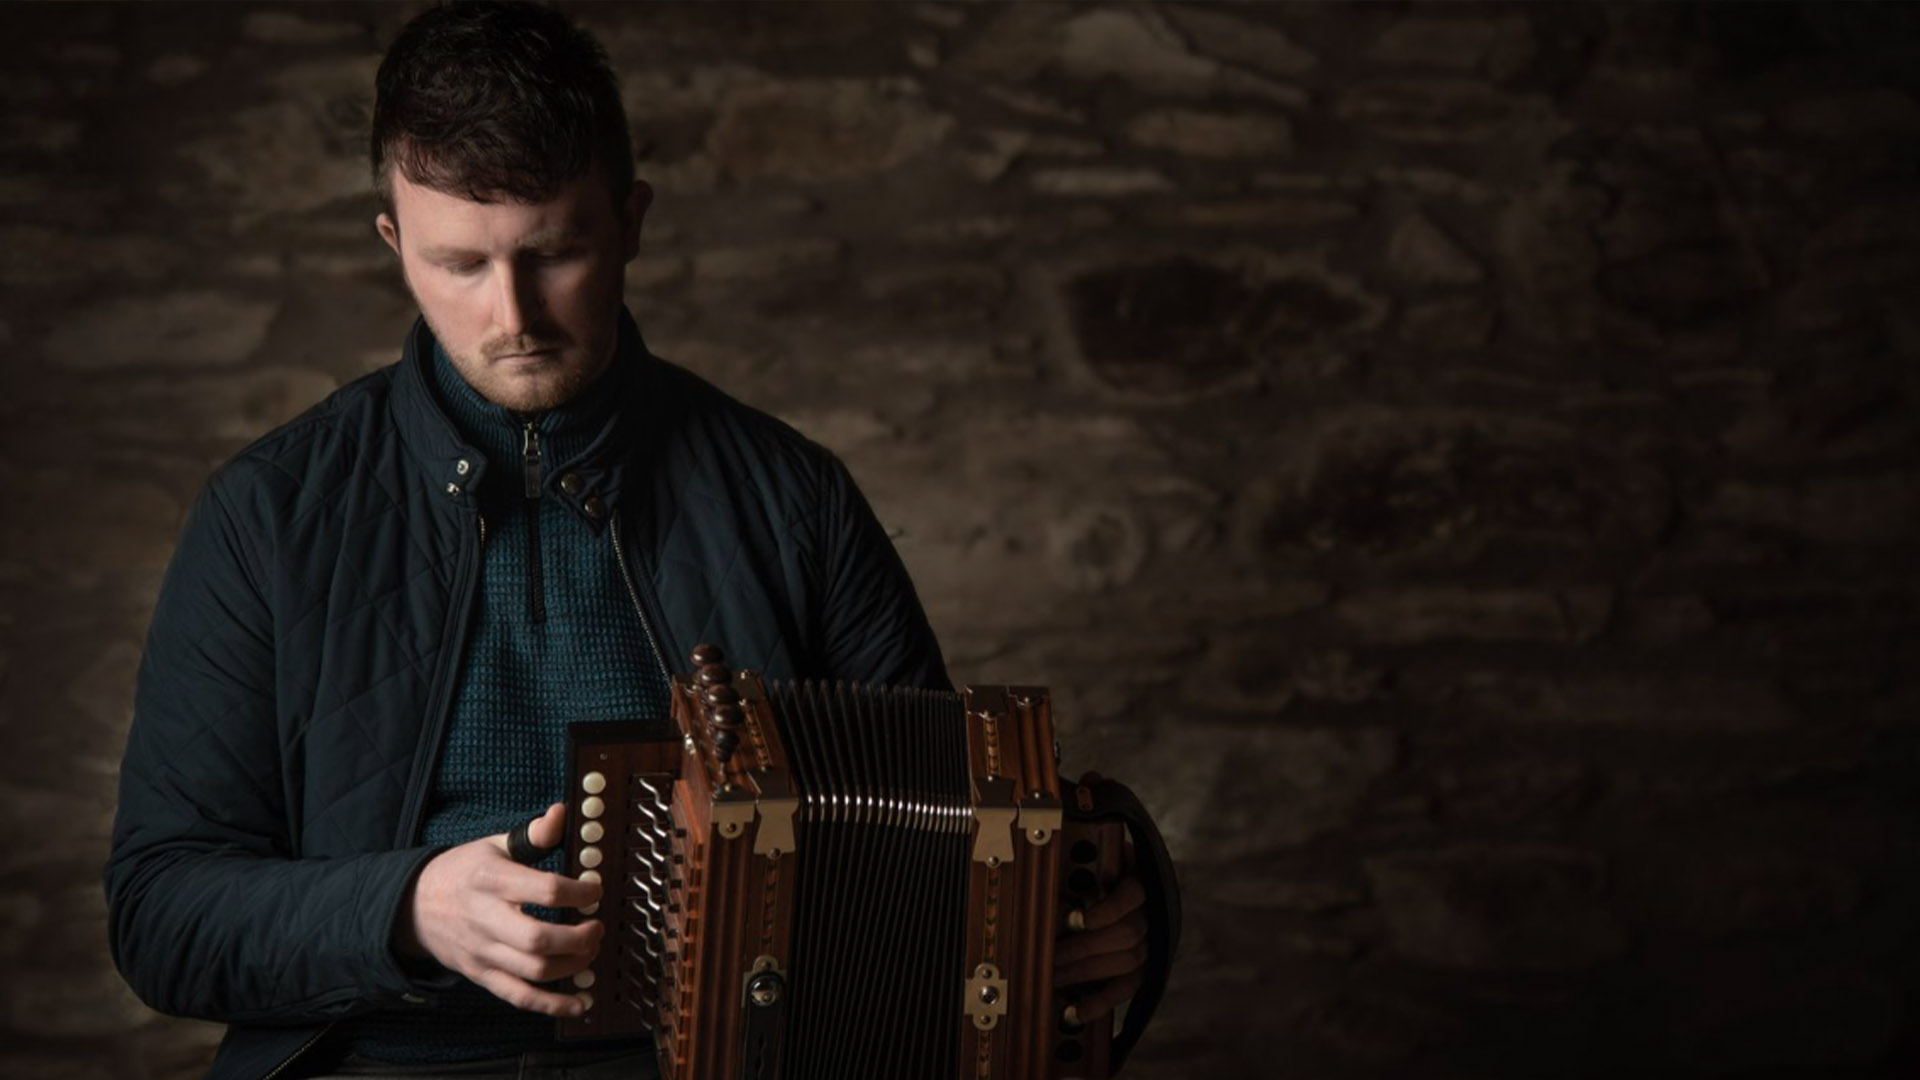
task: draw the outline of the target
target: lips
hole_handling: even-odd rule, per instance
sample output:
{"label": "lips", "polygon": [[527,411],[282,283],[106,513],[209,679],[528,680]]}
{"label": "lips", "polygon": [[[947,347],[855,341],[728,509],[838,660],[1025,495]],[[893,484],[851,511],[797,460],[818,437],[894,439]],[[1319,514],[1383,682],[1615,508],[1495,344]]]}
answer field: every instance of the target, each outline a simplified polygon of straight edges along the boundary
{"label": "lips", "polygon": [[553,358],[559,351],[555,348],[547,348],[524,353],[503,354],[492,358],[496,362],[525,363],[543,361]]}

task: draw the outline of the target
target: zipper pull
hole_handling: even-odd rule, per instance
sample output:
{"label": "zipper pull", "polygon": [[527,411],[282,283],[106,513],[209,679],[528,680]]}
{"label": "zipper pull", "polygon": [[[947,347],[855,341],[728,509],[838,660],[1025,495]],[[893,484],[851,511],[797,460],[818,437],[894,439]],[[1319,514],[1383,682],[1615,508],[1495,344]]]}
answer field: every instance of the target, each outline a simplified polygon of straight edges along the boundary
{"label": "zipper pull", "polygon": [[529,420],[524,423],[524,433],[523,448],[525,497],[531,501],[540,498],[540,451],[538,434],[533,422]]}

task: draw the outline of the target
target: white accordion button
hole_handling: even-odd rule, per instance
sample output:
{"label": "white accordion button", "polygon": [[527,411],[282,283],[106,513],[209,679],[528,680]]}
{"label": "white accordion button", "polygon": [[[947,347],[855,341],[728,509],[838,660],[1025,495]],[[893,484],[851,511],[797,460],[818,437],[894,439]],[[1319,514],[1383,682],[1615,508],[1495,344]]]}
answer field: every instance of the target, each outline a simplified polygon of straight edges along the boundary
{"label": "white accordion button", "polygon": [[603,854],[600,848],[593,846],[586,846],[579,852],[579,860],[581,865],[588,868],[594,868],[601,864],[603,858]]}
{"label": "white accordion button", "polygon": [[581,813],[587,818],[592,819],[601,817],[605,810],[604,800],[597,796],[589,796],[581,803]]}
{"label": "white accordion button", "polygon": [[[579,876],[579,880],[586,882],[600,883],[603,879],[597,870],[588,869],[583,871]],[[596,902],[577,909],[584,915],[590,916],[595,914],[601,906]]]}
{"label": "white accordion button", "polygon": [[575,986],[583,990],[590,988],[594,985],[596,977],[592,969],[580,971],[572,977]]}
{"label": "white accordion button", "polygon": [[586,774],[582,780],[582,789],[590,795],[598,795],[606,789],[606,777],[600,771],[594,771]]}
{"label": "white accordion button", "polygon": [[604,828],[602,824],[596,821],[589,821],[580,826],[580,836],[583,841],[590,844],[599,842],[604,837]]}
{"label": "white accordion button", "polygon": [[575,996],[581,1001],[583,1011],[590,1011],[593,1006],[593,996],[589,993],[583,990]]}

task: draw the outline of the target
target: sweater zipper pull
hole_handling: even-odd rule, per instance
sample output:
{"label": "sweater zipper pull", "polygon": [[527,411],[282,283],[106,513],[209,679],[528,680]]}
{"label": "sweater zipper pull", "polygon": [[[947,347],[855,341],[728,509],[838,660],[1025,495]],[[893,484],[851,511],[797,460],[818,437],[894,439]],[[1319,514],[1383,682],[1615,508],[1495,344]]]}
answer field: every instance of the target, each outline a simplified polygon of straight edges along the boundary
{"label": "sweater zipper pull", "polygon": [[523,457],[524,463],[524,494],[527,499],[534,500],[540,498],[540,450],[538,433],[532,420],[524,421]]}

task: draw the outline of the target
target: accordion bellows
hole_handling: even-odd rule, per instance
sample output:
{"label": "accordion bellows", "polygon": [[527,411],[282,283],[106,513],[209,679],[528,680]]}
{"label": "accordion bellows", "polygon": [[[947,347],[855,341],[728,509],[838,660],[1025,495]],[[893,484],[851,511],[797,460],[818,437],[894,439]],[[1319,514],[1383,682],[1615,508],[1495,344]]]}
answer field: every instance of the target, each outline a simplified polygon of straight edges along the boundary
{"label": "accordion bellows", "polygon": [[[1105,1077],[1118,1067],[1162,993],[1178,930],[1178,898],[1163,844],[1129,792],[1110,780],[1074,785],[1060,778],[1047,692],[1033,687],[969,687],[965,692],[769,681],[726,666],[717,648],[695,649],[695,673],[673,680],[674,738],[645,737],[640,724],[573,724],[567,857],[571,872],[603,882],[602,902],[581,914],[609,923],[600,955],[574,982],[590,1005],[581,1017],[559,1022],[565,1039],[654,1033],[663,1078],[887,1078]],[[1149,895],[1149,971],[1117,1040],[1108,1020],[1081,1026],[1052,984],[1055,939],[1119,875],[1127,836],[1132,835]]]}

